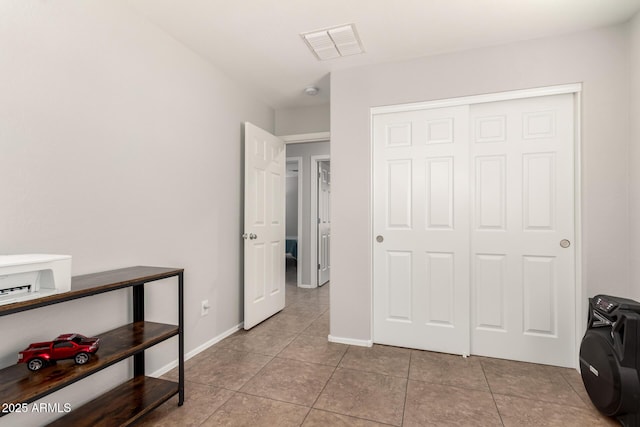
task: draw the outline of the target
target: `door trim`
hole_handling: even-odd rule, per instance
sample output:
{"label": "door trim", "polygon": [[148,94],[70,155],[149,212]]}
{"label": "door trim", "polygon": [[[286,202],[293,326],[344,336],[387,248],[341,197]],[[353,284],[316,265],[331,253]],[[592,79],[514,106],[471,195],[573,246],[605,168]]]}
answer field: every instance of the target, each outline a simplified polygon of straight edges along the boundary
{"label": "door trim", "polygon": [[318,242],[317,236],[318,230],[317,224],[318,218],[318,205],[317,201],[318,195],[318,163],[321,161],[330,160],[330,155],[312,155],[310,159],[310,173],[312,174],[311,185],[310,216],[310,229],[311,251],[310,257],[311,261],[311,287],[314,288],[318,287],[318,270],[317,266],[318,262],[318,252],[317,248]]}
{"label": "door trim", "polygon": [[[369,252],[371,271],[371,296],[374,292],[374,232],[373,228],[374,202],[374,180],[373,171],[374,161],[373,130],[374,116],[381,114],[412,111],[511,100],[553,95],[568,94],[574,95],[574,181],[574,205],[575,253],[574,266],[575,288],[575,309],[576,317],[575,322],[576,338],[574,351],[575,367],[579,371],[579,350],[582,337],[586,329],[585,321],[588,307],[583,303],[587,294],[586,283],[583,279],[583,269],[587,267],[583,258],[582,241],[582,172],[581,127],[582,83],[567,84],[500,92],[412,103],[374,107],[370,107],[370,150],[369,154],[370,180]],[[374,336],[374,303],[371,297],[370,306],[370,334],[372,341]]]}
{"label": "door trim", "polygon": [[554,95],[582,92],[582,83],[574,83],[572,84],[560,85],[518,90],[500,92],[485,94],[450,98],[437,100],[395,105],[372,107],[370,109],[371,116],[381,114],[412,111],[474,104],[527,98]]}
{"label": "door trim", "polygon": [[302,143],[315,142],[322,142],[330,140],[330,132],[318,132],[316,133],[300,134],[280,136],[280,137],[284,142],[286,144]]}
{"label": "door trim", "polygon": [[[300,287],[302,283],[302,267],[301,262],[303,254],[302,247],[302,234],[303,226],[302,228],[303,210],[303,157],[286,157],[286,163],[296,163],[298,168],[297,186],[298,184],[297,193],[298,200],[297,207],[297,219],[298,217],[297,236],[298,241],[297,244],[298,251],[297,266],[297,271],[296,286]],[[286,202],[286,196],[285,198],[285,204]],[[286,223],[285,225],[285,231],[286,229]]]}
{"label": "door trim", "polygon": [[583,272],[586,265],[583,259],[582,236],[582,206],[583,202],[581,197],[582,193],[582,136],[581,131],[582,127],[581,114],[582,99],[581,84],[579,89],[574,92],[574,199],[574,222],[576,246],[575,249],[575,269],[574,273],[575,277],[576,304],[575,309],[576,320],[575,327],[576,332],[575,353],[576,370],[579,371],[580,367],[579,358],[579,351],[582,338],[586,331],[586,320],[588,311],[586,281],[583,281]]}

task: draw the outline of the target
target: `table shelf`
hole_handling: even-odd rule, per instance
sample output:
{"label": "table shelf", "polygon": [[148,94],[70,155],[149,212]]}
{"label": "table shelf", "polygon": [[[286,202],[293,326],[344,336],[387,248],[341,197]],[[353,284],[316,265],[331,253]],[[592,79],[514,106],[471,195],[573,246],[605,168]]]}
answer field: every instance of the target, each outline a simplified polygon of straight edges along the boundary
{"label": "table shelf", "polygon": [[[131,288],[133,300],[133,322],[97,335],[100,339],[100,348],[85,365],[76,365],[73,360],[61,360],[36,372],[29,371],[25,364],[16,364],[0,370],[0,403],[28,404],[128,358],[133,358],[134,374],[130,380],[55,421],[51,425],[125,426],[133,423],[171,397],[178,394],[178,405],[183,405],[184,397],[183,269],[156,267],[130,267],[121,269],[73,277],[70,291],[41,298],[0,306],[0,316],[8,315],[125,288]],[[144,284],[172,277],[178,277],[178,326],[144,321]],[[165,381],[145,376],[145,350],[174,336],[178,336],[178,382]]]}
{"label": "table shelf", "polygon": [[178,393],[178,383],[161,379],[139,376],[124,383],[47,425],[51,427],[99,427],[128,426],[133,424],[145,415]]}

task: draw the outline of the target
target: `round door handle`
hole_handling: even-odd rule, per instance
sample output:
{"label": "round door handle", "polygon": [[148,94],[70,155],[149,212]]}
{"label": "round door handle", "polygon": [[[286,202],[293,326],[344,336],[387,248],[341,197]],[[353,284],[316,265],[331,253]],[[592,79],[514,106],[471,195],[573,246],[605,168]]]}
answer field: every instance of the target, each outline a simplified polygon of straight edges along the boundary
{"label": "round door handle", "polygon": [[563,248],[568,248],[571,244],[571,243],[568,239],[564,239],[560,241],[560,246]]}
{"label": "round door handle", "polygon": [[253,240],[257,239],[257,235],[253,233],[250,233],[249,235],[249,239],[252,240]]}
{"label": "round door handle", "polygon": [[384,241],[384,237],[382,235],[378,235],[377,237],[376,235],[376,240],[378,243],[382,243]]}

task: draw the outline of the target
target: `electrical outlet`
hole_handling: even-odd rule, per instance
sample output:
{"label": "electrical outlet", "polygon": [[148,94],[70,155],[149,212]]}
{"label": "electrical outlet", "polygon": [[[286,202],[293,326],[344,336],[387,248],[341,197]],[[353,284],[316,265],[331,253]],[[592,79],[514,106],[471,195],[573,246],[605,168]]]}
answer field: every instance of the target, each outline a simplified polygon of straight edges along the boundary
{"label": "electrical outlet", "polygon": [[203,300],[201,303],[201,316],[205,316],[209,314],[209,310],[210,306],[209,305],[208,300]]}

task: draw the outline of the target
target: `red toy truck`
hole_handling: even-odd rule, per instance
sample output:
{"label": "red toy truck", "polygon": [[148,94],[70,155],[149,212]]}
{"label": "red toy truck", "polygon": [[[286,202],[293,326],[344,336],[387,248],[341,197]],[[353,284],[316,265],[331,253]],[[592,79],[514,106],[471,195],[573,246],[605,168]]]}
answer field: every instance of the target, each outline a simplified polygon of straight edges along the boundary
{"label": "red toy truck", "polygon": [[72,334],[64,334],[59,336],[51,342],[40,342],[30,344],[28,348],[18,353],[18,363],[26,363],[29,370],[33,371],[37,371],[47,364],[64,359],[74,359],[76,364],[82,365],[88,362],[91,354],[96,353],[99,347],[99,338],[88,337],[76,333]]}

